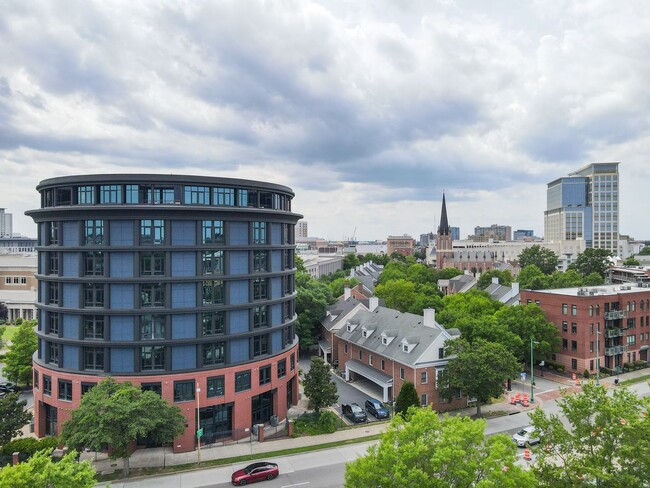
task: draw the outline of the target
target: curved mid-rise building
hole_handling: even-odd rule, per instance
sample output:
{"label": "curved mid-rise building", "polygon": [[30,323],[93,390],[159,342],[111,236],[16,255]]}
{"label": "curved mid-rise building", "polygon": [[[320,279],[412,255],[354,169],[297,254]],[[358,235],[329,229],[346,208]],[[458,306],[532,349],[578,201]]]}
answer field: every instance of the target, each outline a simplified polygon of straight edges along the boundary
{"label": "curved mid-rise building", "polygon": [[42,208],[26,212],[38,225],[38,351],[34,359],[35,432],[37,436],[57,435],[84,393],[108,375],[160,393],[163,398],[180,407],[189,427],[174,443],[176,453],[196,448],[196,432],[199,421],[205,444],[225,437],[243,437],[252,425],[269,421],[273,415],[283,420],[289,406],[297,401],[298,381],[294,267],[295,225],[301,216],[291,212],[292,189],[264,182],[211,177],[140,174],[53,177],[38,184]]}

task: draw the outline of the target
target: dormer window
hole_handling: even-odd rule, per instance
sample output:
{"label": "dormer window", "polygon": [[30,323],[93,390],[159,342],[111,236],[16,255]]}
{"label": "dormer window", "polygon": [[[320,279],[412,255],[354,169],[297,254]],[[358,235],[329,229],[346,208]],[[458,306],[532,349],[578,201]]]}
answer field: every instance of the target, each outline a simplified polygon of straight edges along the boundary
{"label": "dormer window", "polygon": [[401,345],[402,350],[406,353],[410,353],[417,345],[417,342],[413,341],[414,342],[408,342],[410,341],[406,338],[402,340]]}
{"label": "dormer window", "polygon": [[382,336],[382,344],[384,345],[388,345],[389,342],[388,337],[384,336]]}
{"label": "dormer window", "polygon": [[364,326],[362,326],[362,337],[364,338],[368,338],[374,331],[375,330],[368,329]]}
{"label": "dormer window", "polygon": [[381,335],[382,345],[386,346],[390,344],[395,337],[389,330],[389,333],[386,332],[382,332]]}
{"label": "dormer window", "polygon": [[346,330],[349,332],[353,332],[358,326],[359,325],[348,321],[346,324]]}
{"label": "dormer window", "polygon": [[405,343],[406,344],[402,344],[403,352],[409,353],[410,352],[409,345]]}

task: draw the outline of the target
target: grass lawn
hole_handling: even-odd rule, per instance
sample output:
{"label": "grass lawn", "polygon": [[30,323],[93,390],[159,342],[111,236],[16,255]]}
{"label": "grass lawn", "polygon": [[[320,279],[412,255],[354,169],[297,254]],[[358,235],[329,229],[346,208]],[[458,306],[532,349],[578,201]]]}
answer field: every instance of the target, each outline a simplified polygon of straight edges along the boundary
{"label": "grass lawn", "polygon": [[637,378],[633,378],[622,381],[620,383],[621,386],[627,386],[633,384],[650,380],[650,374],[648,374]]}
{"label": "grass lawn", "polygon": [[11,341],[17,332],[19,328],[18,326],[13,326],[5,325],[7,326],[3,326],[6,328],[2,338],[5,341]]}

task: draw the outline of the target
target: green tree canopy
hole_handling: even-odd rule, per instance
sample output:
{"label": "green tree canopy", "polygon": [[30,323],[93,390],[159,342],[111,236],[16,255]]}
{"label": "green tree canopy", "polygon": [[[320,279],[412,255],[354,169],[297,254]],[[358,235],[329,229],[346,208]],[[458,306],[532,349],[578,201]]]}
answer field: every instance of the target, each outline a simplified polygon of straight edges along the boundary
{"label": "green tree canopy", "polygon": [[318,280],[314,279],[306,273],[296,273],[296,287],[297,291],[296,304],[296,312],[298,316],[298,322],[296,328],[297,334],[300,341],[301,347],[307,347],[315,343],[315,332],[320,320],[325,316],[326,309],[328,305],[334,302],[334,298],[328,285]]}
{"label": "green tree canopy", "polygon": [[518,278],[520,285],[520,289],[527,289],[534,290],[547,289],[549,286],[549,277],[542,272],[536,264],[531,264],[523,267],[518,276]]}
{"label": "green tree canopy", "polygon": [[368,262],[372,262],[379,265],[384,265],[388,264],[389,258],[386,254],[379,255],[372,253],[368,253],[359,257],[360,261],[364,263]]}
{"label": "green tree canopy", "polygon": [[425,308],[436,308],[441,302],[437,289],[434,285],[430,284],[419,285],[406,279],[397,279],[375,286],[375,293],[376,296],[385,300],[387,307],[401,311],[421,315]]}
{"label": "green tree canopy", "polygon": [[71,451],[58,462],[53,462],[49,451],[42,451],[37,453],[28,460],[13,466],[7,465],[0,470],[0,488],[91,488],[96,485],[95,470],[89,461],[77,462],[77,451]]}
{"label": "green tree canopy", "polygon": [[356,278],[341,278],[337,278],[330,282],[328,286],[333,297],[337,298],[344,294],[345,287],[353,288],[361,282]]}
{"label": "green tree canopy", "polygon": [[624,260],[623,263],[624,266],[640,266],[640,261],[633,256],[630,256]]}
{"label": "green tree canopy", "polygon": [[[611,394],[603,387],[590,383],[583,385],[583,391],[574,395],[565,395],[558,403],[562,416],[554,413],[549,414],[539,409],[531,413],[532,424],[543,433],[541,447],[537,451],[537,459],[533,469],[540,487],[569,487],[580,486],[637,487],[646,486],[650,476],[650,405],[649,399],[640,399],[633,393],[625,388],[616,388]],[[563,417],[567,420],[570,426],[566,426]]]}
{"label": "green tree canopy", "polygon": [[406,420],[400,415],[395,416],[379,443],[368,447],[368,453],[347,465],[345,476],[345,486],[352,488],[362,487],[421,488],[454,488],[477,487],[526,488],[536,486],[531,472],[523,469],[517,462],[517,448],[508,436],[501,434],[485,437],[485,420],[473,420],[467,417],[455,416],[440,416],[429,408],[418,408],[412,407]]}
{"label": "green tree canopy", "polygon": [[310,370],[305,376],[303,384],[304,388],[304,394],[310,399],[310,405],[318,413],[322,407],[330,406],[338,401],[338,397],[336,384],[331,380],[330,367],[322,358],[315,356],[311,358]]}
{"label": "green tree canopy", "polygon": [[361,263],[359,259],[356,254],[352,253],[345,255],[343,263],[343,268],[344,270],[348,270],[357,266]]}
{"label": "green tree canopy", "polygon": [[549,275],[557,270],[558,260],[558,256],[552,251],[539,245],[534,245],[523,250],[519,256],[519,264],[522,269],[530,265],[535,265],[544,274]]}
{"label": "green tree canopy", "polygon": [[[523,346],[522,339],[514,332],[509,329],[508,324],[498,321],[495,315],[490,316],[483,316],[474,318],[469,316],[459,318],[455,323],[455,327],[460,330],[462,338],[471,344],[478,340],[483,340],[491,342],[495,342],[503,345],[510,351],[517,351],[522,350]],[[499,310],[509,309],[505,307]]]}
{"label": "green tree canopy", "polygon": [[531,336],[535,342],[533,351],[536,361],[549,359],[552,354],[559,351],[561,340],[557,327],[546,319],[545,313],[542,308],[535,304],[526,304],[509,307],[502,307],[495,315],[496,322],[503,325],[511,332],[517,335],[522,340],[519,349],[510,349],[518,360],[526,363],[530,363],[530,342]]}
{"label": "green tree canopy", "polygon": [[495,269],[491,269],[486,271],[482,274],[477,282],[477,287],[482,290],[488,287],[492,282],[492,278],[498,278],[500,285],[507,286],[511,286],[513,282],[513,276],[509,270],[505,270],[503,271]]}
{"label": "green tree canopy", "polygon": [[405,415],[410,407],[419,407],[420,403],[417,391],[413,383],[408,381],[404,382],[396,399],[395,404],[395,413]]}
{"label": "green tree canopy", "polygon": [[25,411],[26,400],[19,401],[19,393],[5,395],[3,398],[0,398],[0,446],[5,444],[18,435],[22,435],[21,429],[31,420],[32,416],[30,412]]}
{"label": "green tree canopy", "polygon": [[390,261],[384,268],[378,280],[378,284],[384,284],[390,281],[401,279],[407,279],[408,273],[407,274],[408,267],[406,264],[400,261]]}
{"label": "green tree canopy", "polygon": [[599,274],[595,272],[593,272],[584,277],[583,284],[583,286],[596,286],[603,285],[605,282],[604,278]]}
{"label": "green tree canopy", "polygon": [[647,245],[646,243],[645,247],[642,248],[638,254],[641,255],[650,255],[650,245]]}
{"label": "green tree canopy", "polygon": [[72,412],[70,420],[64,423],[61,438],[64,444],[79,450],[86,448],[98,451],[108,444],[111,459],[123,459],[125,476],[129,475],[129,444],[139,438],[149,437],[154,443],[163,443],[170,442],[185,430],[185,419],[178,407],[170,404],[153,391],[143,391],[128,382],[118,384],[112,377],[108,377],[92,388],[82,397],[79,407]]}
{"label": "green tree canopy", "polygon": [[587,248],[584,252],[578,254],[577,259],[567,268],[575,270],[584,277],[592,273],[597,273],[604,278],[611,263],[611,252],[606,249]]}
{"label": "green tree canopy", "polygon": [[499,309],[504,306],[502,303],[491,299],[489,295],[484,291],[473,290],[466,293],[458,293],[451,295],[444,296],[441,301],[440,306],[436,315],[436,320],[447,328],[457,327],[457,322],[461,319],[469,318],[476,319],[480,317],[491,316]]}
{"label": "green tree canopy", "polygon": [[481,416],[481,405],[485,404],[492,398],[496,398],[503,393],[506,380],[517,376],[520,370],[520,366],[515,356],[502,344],[481,340],[477,340],[471,344],[464,339],[460,338],[447,342],[446,353],[450,358],[441,378],[438,389],[444,397],[451,398],[459,389],[470,398],[476,398],[477,416]]}
{"label": "green tree canopy", "polygon": [[556,271],[549,277],[548,282],[548,288],[565,288],[578,287],[583,286],[584,280],[582,276],[574,270],[569,269],[565,272]]}
{"label": "green tree canopy", "polygon": [[12,344],[5,357],[4,376],[11,381],[21,384],[31,385],[32,381],[32,357],[38,346],[38,341],[34,331],[35,321],[24,321],[20,326],[12,340]]}

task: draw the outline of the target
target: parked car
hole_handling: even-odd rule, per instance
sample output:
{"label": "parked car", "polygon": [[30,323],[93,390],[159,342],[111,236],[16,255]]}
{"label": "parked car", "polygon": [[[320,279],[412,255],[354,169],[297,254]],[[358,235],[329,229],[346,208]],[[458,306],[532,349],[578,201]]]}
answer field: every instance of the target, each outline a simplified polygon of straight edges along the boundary
{"label": "parked car", "polygon": [[380,419],[388,418],[389,414],[388,410],[384,404],[378,400],[374,399],[368,399],[365,403],[365,407],[367,412],[375,417],[375,418]]}
{"label": "parked car", "polygon": [[366,414],[358,404],[354,403],[350,404],[342,404],[342,412],[344,416],[345,416],[354,423],[366,422],[367,418]]}
{"label": "parked car", "polygon": [[278,465],[275,463],[262,461],[264,462],[259,462],[253,463],[233,473],[231,477],[232,483],[237,486],[243,486],[255,482],[265,480],[271,480],[275,478],[279,475]]}
{"label": "parked car", "polygon": [[514,434],[513,433],[512,439],[517,445],[519,447],[527,447],[525,446],[536,444],[540,442],[541,432],[537,430],[534,426],[526,426]]}
{"label": "parked car", "polygon": [[0,391],[3,391],[7,393],[14,393],[20,391],[20,388],[15,384],[11,382],[1,382],[0,385]]}

